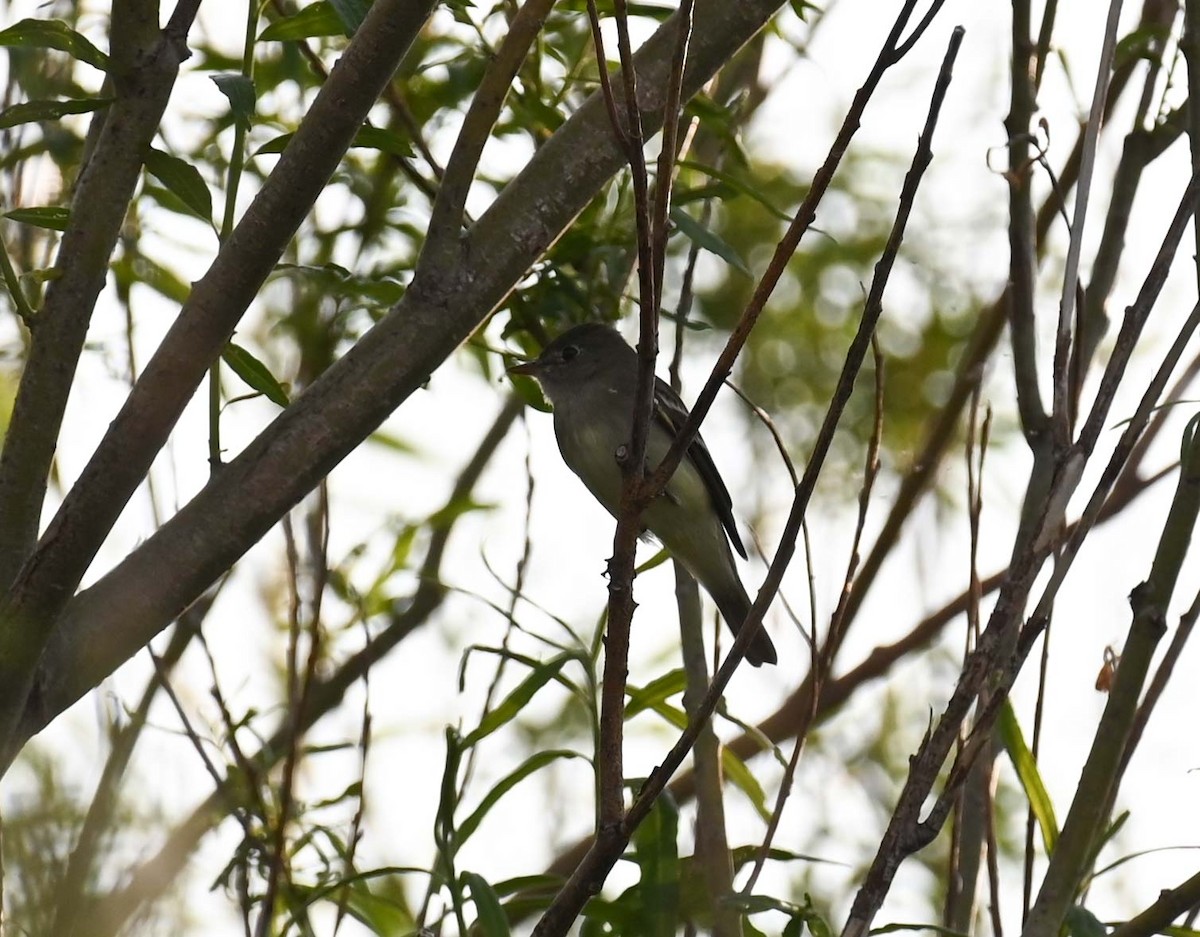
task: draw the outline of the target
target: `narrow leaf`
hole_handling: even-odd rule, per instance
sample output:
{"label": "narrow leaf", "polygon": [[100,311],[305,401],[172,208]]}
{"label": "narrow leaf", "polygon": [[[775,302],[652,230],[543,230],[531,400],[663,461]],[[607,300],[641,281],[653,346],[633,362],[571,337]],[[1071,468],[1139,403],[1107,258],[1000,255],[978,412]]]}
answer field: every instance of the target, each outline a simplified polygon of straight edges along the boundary
{"label": "narrow leaf", "polygon": [[198,170],[189,162],[151,147],[147,152],[145,163],[146,170],[155,177],[193,213],[202,219],[211,223],[212,213],[211,194]]}
{"label": "narrow leaf", "polygon": [[641,871],[638,893],[641,897],[637,933],[646,937],[674,937],[678,919],[681,877],[678,850],[678,809],[672,797],[664,795],[656,801],[648,817],[638,827],[634,834],[635,857]]}
{"label": "narrow leaf", "polygon": [[1002,740],[1040,828],[1047,854],[1053,854],[1059,831],[1052,802],[1044,785],[1036,763],[1025,741],[1010,701],[1005,700],[999,716],[998,726]]}
{"label": "narrow leaf", "polygon": [[82,35],[69,27],[64,21],[56,20],[24,19],[0,32],[0,46],[19,47],[33,49],[53,49],[66,52],[73,57],[102,71],[108,68],[108,57]]}
{"label": "narrow leaf", "polygon": [[4,217],[17,222],[51,230],[65,231],[69,221],[70,213],[68,208],[60,206],[44,206],[40,207],[17,208],[3,214]]}
{"label": "narrow leaf", "polygon": [[222,353],[222,358],[229,366],[234,373],[253,389],[281,407],[287,407],[289,400],[287,392],[263,363],[247,350],[230,341]]}
{"label": "narrow leaf", "polygon": [[[399,157],[413,157],[415,153],[409,141],[404,137],[392,131],[374,127],[363,127],[357,133],[351,144],[351,148],[362,148],[373,149]],[[254,152],[254,156],[279,154],[283,152],[293,137],[294,133],[285,133],[266,142]]]}
{"label": "narrow leaf", "polygon": [[497,895],[484,878],[476,873],[464,872],[460,877],[463,884],[469,889],[478,914],[478,925],[485,937],[507,937],[510,933],[506,916]]}
{"label": "narrow leaf", "polygon": [[534,668],[532,672],[497,706],[485,715],[477,728],[463,739],[463,749],[473,746],[516,717],[537,692],[547,683],[555,678],[566,662],[568,657],[560,656]]}
{"label": "narrow leaf", "polygon": [[737,270],[747,276],[752,276],[750,269],[729,244],[678,207],[670,209],[670,218],[681,232],[701,248],[720,257]]}
{"label": "narrow leaf", "polygon": [[26,123],[56,120],[64,116],[92,112],[108,105],[112,98],[89,98],[87,99],[37,100],[17,104],[0,111],[0,130]]}
{"label": "narrow leaf", "polygon": [[410,142],[404,137],[393,131],[382,128],[372,127],[363,127],[357,133],[351,147],[376,149],[387,154],[402,157],[414,157],[415,153]]}
{"label": "narrow leaf", "polygon": [[509,791],[519,783],[542,768],[557,760],[582,757],[579,753],[568,750],[547,750],[536,753],[503,778],[488,792],[479,805],[457,828],[456,843],[461,846],[476,830],[493,806]]}

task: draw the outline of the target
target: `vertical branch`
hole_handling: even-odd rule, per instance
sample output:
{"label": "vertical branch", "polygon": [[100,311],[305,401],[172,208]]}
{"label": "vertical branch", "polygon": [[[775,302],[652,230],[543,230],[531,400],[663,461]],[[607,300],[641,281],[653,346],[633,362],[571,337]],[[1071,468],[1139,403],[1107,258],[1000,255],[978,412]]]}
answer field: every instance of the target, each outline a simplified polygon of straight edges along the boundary
{"label": "vertical branch", "polygon": [[1120,764],[1154,650],[1166,630],[1166,613],[1192,536],[1200,504],[1200,416],[1190,421],[1182,444],[1180,477],[1148,578],[1134,589],[1130,599],[1133,617],[1128,638],[1120,656],[1116,677],[1076,790],[1075,796],[1024,931],[1025,937],[1051,937],[1058,933],[1092,859],[1094,842],[1103,825],[1113,797]]}
{"label": "vertical branch", "polygon": [[[655,801],[694,744],[700,730],[714,710],[780,586],[784,574],[792,558],[808,503],[822,468],[882,312],[883,297],[924,172],[932,158],[932,139],[963,35],[962,27],[954,28],[934,88],[927,118],[901,192],[896,217],[876,270],[857,332],[850,346],[830,404],[794,498],[776,555],[750,612],[693,718],[674,746],[644,784],[618,830],[600,829],[598,836],[536,926],[533,937],[556,937],[566,934],[588,898],[599,889],[638,824],[648,815]],[[894,31],[885,50],[888,58],[911,48],[911,42],[901,45]]]}
{"label": "vertical branch", "polygon": [[1056,335],[1053,380],[1053,426],[1057,444],[1061,448],[1067,444],[1072,434],[1070,415],[1070,370],[1071,332],[1079,281],[1079,266],[1096,150],[1111,73],[1116,41],[1116,33],[1122,0],[1110,0],[1108,14],[1082,153],[1070,239],[1065,266]]}
{"label": "vertical branch", "polygon": [[1005,120],[1008,143],[1008,169],[1006,175],[1009,191],[1009,261],[1008,318],[1011,333],[1018,409],[1025,438],[1035,452],[1039,450],[1047,421],[1038,381],[1035,316],[1036,240],[1031,188],[1033,161],[1031,154],[1032,137],[1030,127],[1036,103],[1032,70],[1033,45],[1030,35],[1030,0],[1012,0],[1012,58],[1010,74],[1011,94],[1009,113]]}
{"label": "vertical branch", "polygon": [[[62,611],[124,507],[145,476],[189,400],[328,179],[423,21],[431,0],[415,3],[381,0],[372,7],[278,163],[207,272],[192,288],[189,297],[15,582],[0,612],[0,766],[7,767],[18,743],[12,732],[27,699],[38,659]],[[0,467],[0,516],[11,517],[4,503],[16,490],[4,490],[4,470]],[[101,174],[103,138],[85,172]],[[168,25],[162,46],[172,49],[181,41]],[[89,202],[80,217],[95,220],[96,206]],[[104,133],[120,133],[120,122],[109,120]],[[147,140],[137,140],[138,167]],[[109,202],[111,192],[94,193],[101,204]],[[156,84],[147,94],[166,93]],[[55,283],[76,282],[73,274]],[[11,429],[6,445],[15,439]]]}
{"label": "vertical branch", "polygon": [[[1184,30],[1180,45],[1187,67],[1189,93],[1186,102],[1187,129],[1189,140],[1189,148],[1193,175],[1200,175],[1200,0],[1185,0],[1185,13]],[[1200,285],[1200,216],[1193,218],[1196,248],[1195,258],[1198,285]]]}
{"label": "vertical branch", "polygon": [[[11,586],[36,542],[48,478],[69,394],[95,303],[104,285],[110,259],[140,174],[144,153],[156,133],[182,61],[189,56],[185,41],[190,19],[175,24],[175,31],[159,31],[157,2],[119,2],[114,5],[111,35],[115,99],[98,121],[103,121],[94,152],[83,168],[72,199],[72,212],[54,264],[59,275],[50,281],[42,308],[31,320],[31,342],[0,458],[0,595]],[[6,641],[5,668],[10,661],[24,670],[31,661],[27,650]],[[0,683],[16,687],[24,682],[0,670]],[[0,621],[0,631],[16,628],[13,621]]]}

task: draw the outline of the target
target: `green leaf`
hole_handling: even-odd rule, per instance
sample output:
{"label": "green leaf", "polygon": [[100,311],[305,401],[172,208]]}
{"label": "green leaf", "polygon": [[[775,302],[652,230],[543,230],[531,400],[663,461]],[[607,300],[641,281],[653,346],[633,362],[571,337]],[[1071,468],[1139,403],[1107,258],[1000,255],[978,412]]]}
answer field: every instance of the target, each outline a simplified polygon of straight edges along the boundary
{"label": "green leaf", "polygon": [[[552,408],[542,392],[540,386],[534,378],[528,376],[516,374],[507,374],[516,393],[520,396],[526,405],[542,413],[552,413]],[[511,356],[504,355],[506,366],[510,363],[517,363],[517,359]]]}
{"label": "green leaf", "polygon": [[515,718],[538,691],[547,683],[555,678],[569,658],[561,655],[543,664],[538,665],[500,704],[485,714],[478,727],[464,738],[462,744],[464,749],[471,747]]}
{"label": "green leaf", "polygon": [[190,295],[191,285],[173,271],[160,265],[143,254],[125,254],[112,265],[113,271],[119,282],[127,286],[137,283],[147,286],[173,302],[181,305]]}
{"label": "green leaf", "polygon": [[189,162],[154,148],[150,146],[145,159],[145,166],[148,172],[156,178],[195,215],[211,224],[212,212],[211,194],[198,170]]}
{"label": "green leaf", "polygon": [[[725,187],[739,194],[745,195],[761,205],[779,220],[789,223],[793,220],[791,216],[776,206],[767,195],[735,174],[695,161],[684,160],[679,162],[680,167],[690,169],[717,180]],[[713,194],[724,196],[723,188],[718,187]]]}
{"label": "green leaf", "polygon": [[514,877],[493,884],[493,889],[498,895],[505,896],[535,891],[555,893],[565,884],[563,878],[557,875],[541,874]]}
{"label": "green leaf", "polygon": [[328,0],[337,14],[347,34],[352,36],[361,24],[371,6],[372,0]]}
{"label": "green leaf", "polygon": [[[657,22],[661,22],[668,18],[675,8],[671,5],[642,2],[631,2],[625,5],[629,16],[649,18]],[[598,0],[596,5],[598,13],[603,17],[616,16],[616,6],[613,0]],[[559,6],[563,11],[586,12],[588,8],[584,0],[569,0]]]}
{"label": "green leaf", "polygon": [[443,0],[443,4],[451,13],[455,21],[463,25],[471,26],[472,24],[469,11],[475,7],[474,3],[470,0]]}
{"label": "green leaf", "polygon": [[342,19],[333,5],[325,0],[318,0],[293,15],[272,24],[262,31],[256,41],[284,41],[323,37],[347,35],[347,31]]}
{"label": "green leaf", "polygon": [[100,109],[112,102],[113,98],[90,98],[86,99],[36,100],[17,104],[0,111],[0,130],[26,123],[45,121],[53,121],[67,115],[87,113]]}
{"label": "green leaf", "polygon": [[1169,32],[1169,26],[1154,24],[1136,29],[1119,40],[1115,46],[1113,64],[1114,69],[1129,65],[1139,59],[1152,60],[1156,59]]}
{"label": "green leaf", "polygon": [[1047,855],[1053,854],[1059,832],[1053,804],[1044,785],[1037,765],[1027,745],[1010,701],[1006,700],[999,715],[998,724],[1000,735],[1041,831]]}
{"label": "green leaf", "polygon": [[83,36],[59,20],[24,19],[0,32],[0,46],[19,47],[33,49],[53,49],[66,52],[73,57],[100,70],[108,70],[108,57]]}
{"label": "green leaf", "polygon": [[473,834],[491,809],[504,795],[524,779],[551,763],[560,759],[569,759],[583,757],[577,752],[566,750],[547,750],[536,753],[499,781],[488,792],[475,810],[457,826],[456,842],[460,847]]}
{"label": "green leaf", "polygon": [[400,157],[414,157],[415,153],[409,140],[394,131],[376,127],[364,126],[357,133],[351,146],[355,148],[366,148],[378,150],[387,154]]}
{"label": "green leaf", "polygon": [[727,747],[722,746],[721,751],[722,768],[726,778],[745,794],[764,821],[769,821],[771,813],[764,790],[754,774],[750,771],[745,762]]}
{"label": "green leaf", "polygon": [[674,937],[678,925],[681,879],[678,846],[678,808],[673,798],[665,794],[656,800],[650,813],[634,832],[633,842],[636,860],[641,872],[638,888],[639,904],[639,921],[636,933],[641,937]]}
{"label": "green leaf", "polygon": [[222,353],[222,358],[236,374],[250,387],[281,407],[286,407],[289,402],[288,393],[263,363],[248,351],[235,343],[229,342]]}
{"label": "green leaf", "polygon": [[65,231],[70,219],[70,212],[68,208],[60,206],[44,206],[13,209],[2,216],[16,222],[52,230]]}
{"label": "green leaf", "polygon": [[1074,937],[1106,937],[1108,929],[1091,911],[1080,905],[1074,905],[1067,911],[1065,922],[1066,932]]}
{"label": "green leaf", "polygon": [[465,872],[460,875],[461,883],[469,889],[478,914],[478,925],[485,937],[507,937],[510,933],[506,915],[495,892],[483,877],[475,873]]}
{"label": "green leaf", "polygon": [[753,276],[750,269],[729,244],[709,229],[705,227],[681,209],[674,207],[670,211],[670,218],[682,233],[700,247],[722,258],[735,269],[749,277]]}
{"label": "green leaf", "polygon": [[[626,691],[629,702],[626,707],[625,717],[627,721],[646,709],[656,709],[671,698],[683,692],[686,686],[686,675],[681,668],[676,668],[653,680],[642,688],[628,683]],[[674,719],[670,720],[674,725]]]}
{"label": "green leaf", "polygon": [[947,937],[968,937],[962,932],[938,925],[927,923],[893,923],[876,928],[872,928],[869,932],[871,936],[906,931],[929,931]]}
{"label": "green leaf", "polygon": [[[413,157],[415,153],[409,141],[401,135],[389,130],[373,127],[363,127],[357,132],[350,148],[362,148],[373,149],[399,157]],[[279,154],[284,151],[294,135],[293,133],[286,133],[267,141],[254,152],[254,156]]]}
{"label": "green leaf", "polygon": [[250,77],[237,73],[227,73],[210,76],[213,82],[229,102],[231,114],[243,128],[249,129],[255,112],[257,97],[255,85]]}

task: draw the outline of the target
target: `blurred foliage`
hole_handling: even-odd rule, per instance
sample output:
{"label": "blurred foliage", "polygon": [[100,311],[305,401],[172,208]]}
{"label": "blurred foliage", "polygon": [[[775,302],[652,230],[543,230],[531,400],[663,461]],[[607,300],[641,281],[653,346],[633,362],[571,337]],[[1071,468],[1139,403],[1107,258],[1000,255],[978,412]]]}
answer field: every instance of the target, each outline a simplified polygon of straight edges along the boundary
{"label": "blurred foliage", "polygon": [[[465,845],[488,823],[502,821],[514,788],[540,783],[544,813],[520,832],[555,851],[591,805],[586,783],[596,733],[602,620],[576,630],[554,618],[541,631],[513,611],[523,595],[518,571],[507,607],[428,565],[457,519],[488,509],[469,492],[405,518],[383,517],[371,533],[332,559],[320,550],[324,506],[305,505],[305,553],[263,589],[273,625],[268,679],[276,704],[261,709],[222,697],[215,663],[203,713],[217,727],[197,744],[226,783],[222,801],[241,833],[215,883],[249,923],[261,911],[275,860],[284,865],[279,894],[267,913],[277,934],[323,932],[312,922],[353,917],[375,934],[406,934],[421,926],[500,933],[499,902],[515,916],[546,906],[557,880],[519,869],[493,882],[467,866]],[[458,2],[442,5],[411,49],[358,144],[348,152],[239,331],[222,376],[222,421],[237,418],[245,381],[282,405],[318,378],[402,296],[420,254],[441,167],[426,154],[444,155],[515,6]],[[195,260],[214,256],[232,190],[240,212],[263,181],[345,44],[344,3],[292,5],[271,0],[253,25],[253,67],[244,71],[231,19],[218,37],[197,29],[187,77],[193,97],[176,101],[158,140],[163,173],[144,175],[110,270],[124,329],[102,331],[89,347],[125,379],[135,376],[134,336],[187,298]],[[281,792],[277,762],[265,767],[250,757],[304,695],[294,656],[313,649],[313,673],[323,678],[398,631],[403,638],[438,613],[437,624],[499,622],[504,640],[464,651],[458,689],[486,687],[481,708],[460,719],[447,703],[442,764],[406,767],[441,773],[440,801],[427,842],[428,868],[371,866],[355,850],[369,815],[363,781],[373,733],[368,702],[342,741],[296,748],[294,771],[338,778],[333,790]],[[895,212],[895,188],[910,155],[851,149],[818,216],[747,345],[734,379],[778,422],[793,453],[805,452],[823,416]],[[770,89],[758,83],[764,42],[756,39],[686,111],[698,129],[678,174],[663,320],[679,322],[678,297],[693,247],[700,246],[695,301],[683,324],[698,353],[714,351],[744,307],[774,246],[808,189],[802,173],[747,154],[742,139]],[[888,688],[833,718],[806,743],[821,776],[808,804],[806,854],[776,850],[771,867],[784,870],[782,896],[747,899],[747,933],[821,933],[842,909],[826,875],[831,862],[865,862],[890,811],[935,691]],[[634,206],[627,172],[594,198],[460,353],[458,361],[495,383],[512,348],[533,354],[547,338],[582,320],[618,320],[634,311]],[[920,232],[925,219],[910,225],[878,338],[886,360],[884,466],[904,465],[942,399],[963,340],[984,302]],[[468,208],[478,213],[598,85],[585,3],[558,3],[518,75],[485,153]],[[31,746],[21,766],[33,779],[29,795],[5,800],[5,911],[14,933],[48,934],[65,862],[86,809],[87,793],[60,778],[58,766]],[[688,847],[693,808],[662,801],[625,856],[636,883],[602,892],[586,909],[585,934],[669,934],[697,924],[697,877]],[[0,128],[0,208],[65,207],[84,155],[88,114]],[[102,97],[102,73],[58,50],[9,46],[3,104]],[[125,785],[99,878],[87,890],[115,889],[139,860],[151,816],[146,767]],[[6,221],[0,231],[29,303],[37,307],[60,236],[53,228]],[[660,679],[630,689],[630,724],[652,738],[671,736],[683,722],[680,674],[666,666]],[[853,495],[862,451],[873,422],[873,376],[868,366],[844,420],[829,476]],[[0,330],[0,426],[4,426],[27,337],[5,292]],[[775,760],[760,771],[729,755],[725,775],[759,817],[773,807]],[[59,0],[36,10],[102,43],[108,16]],[[1004,859],[1017,855],[1014,817],[1027,801],[1006,776],[996,798]],[[928,918],[937,920],[947,853],[945,836],[919,858],[929,868]],[[225,89],[252,81],[255,95],[245,141]],[[405,457],[426,454],[425,442],[378,434],[373,442]],[[657,4],[632,4],[640,28],[658,23],[667,11]],[[835,799],[851,799],[863,822],[848,832]],[[794,15],[814,24],[823,14],[809,3],[794,2]],[[440,603],[451,593],[464,602],[446,613]],[[196,215],[209,197],[213,223]],[[424,608],[424,586],[438,593]]]}
{"label": "blurred foliage", "polygon": [[[906,154],[864,153],[852,147],[822,204],[815,225],[791,260],[748,341],[735,376],[746,393],[773,418],[800,453],[812,441],[832,394],[897,210],[894,195],[881,196],[878,179],[897,179],[907,166]],[[945,398],[956,360],[985,298],[961,296],[961,279],[920,236],[921,219],[911,223],[885,301],[878,336],[885,368],[883,445],[895,455],[884,463],[903,466]],[[779,215],[790,215],[804,198],[808,185],[783,166],[751,165],[728,172],[755,195],[721,199],[714,214],[713,230],[758,271],[764,267],[787,224]],[[750,299],[755,283],[724,265],[717,265],[716,274],[698,290],[696,316],[720,331],[731,328]],[[842,422],[841,458],[857,466],[874,421],[874,364],[869,358]],[[850,473],[847,494],[857,491],[856,474]]]}

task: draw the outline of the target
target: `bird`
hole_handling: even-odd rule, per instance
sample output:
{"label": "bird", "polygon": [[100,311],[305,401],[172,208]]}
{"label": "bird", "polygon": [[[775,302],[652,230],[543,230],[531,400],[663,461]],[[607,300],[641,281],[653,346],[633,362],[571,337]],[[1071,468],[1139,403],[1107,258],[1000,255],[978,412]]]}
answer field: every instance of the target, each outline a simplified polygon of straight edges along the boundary
{"label": "bird", "polygon": [[[509,373],[535,378],[553,408],[553,426],[561,457],[612,516],[618,516],[623,479],[618,456],[629,444],[639,364],[637,353],[615,330],[596,321],[572,327],[550,342],[537,358],[508,368]],[[730,494],[702,438],[697,434],[663,492],[646,507],[641,519],[644,529],[660,541],[669,553],[683,564],[714,600],[724,620],[735,635],[741,630],[752,604],[737,572],[731,546],[745,559],[746,552],[735,525]],[[646,447],[646,463],[652,468],[660,463],[690,414],[686,406],[666,382],[655,377],[652,416]],[[777,652],[765,628],[760,625],[744,656],[754,666],[777,663]]]}

